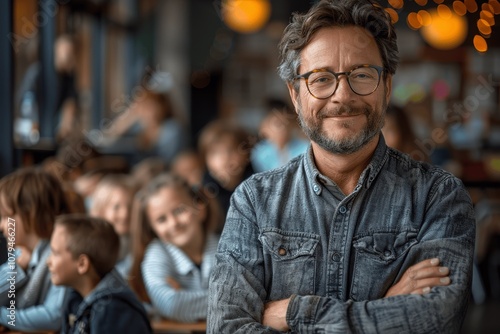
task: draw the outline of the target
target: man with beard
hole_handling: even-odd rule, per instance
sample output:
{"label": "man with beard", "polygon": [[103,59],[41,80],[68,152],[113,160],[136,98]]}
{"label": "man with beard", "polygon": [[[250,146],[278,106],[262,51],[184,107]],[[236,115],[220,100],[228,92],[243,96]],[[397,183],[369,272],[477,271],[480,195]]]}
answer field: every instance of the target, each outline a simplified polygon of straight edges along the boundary
{"label": "man with beard", "polygon": [[398,63],[396,36],[390,18],[382,8],[368,0],[321,0],[304,15],[295,14],[280,43],[281,59],[279,74],[286,82],[301,125],[312,142],[308,152],[279,169],[255,175],[242,184],[234,193],[219,246],[216,265],[210,283],[208,322],[208,333],[269,333],[283,331],[303,333],[363,332],[398,333],[458,333],[466,310],[471,280],[475,227],[471,201],[460,180],[439,168],[412,160],[408,156],[386,146],[381,130],[391,91],[392,78]]}

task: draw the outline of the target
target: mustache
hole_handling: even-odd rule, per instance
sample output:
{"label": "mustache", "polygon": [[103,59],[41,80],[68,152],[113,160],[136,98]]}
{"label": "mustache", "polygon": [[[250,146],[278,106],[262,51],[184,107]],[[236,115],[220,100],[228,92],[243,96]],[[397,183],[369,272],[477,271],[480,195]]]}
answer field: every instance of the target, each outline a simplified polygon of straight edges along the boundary
{"label": "mustache", "polygon": [[334,108],[330,108],[326,109],[324,108],[319,111],[317,115],[318,118],[321,119],[338,116],[347,116],[363,114],[368,115],[370,112],[369,108],[365,107],[364,107],[339,106],[341,107]]}

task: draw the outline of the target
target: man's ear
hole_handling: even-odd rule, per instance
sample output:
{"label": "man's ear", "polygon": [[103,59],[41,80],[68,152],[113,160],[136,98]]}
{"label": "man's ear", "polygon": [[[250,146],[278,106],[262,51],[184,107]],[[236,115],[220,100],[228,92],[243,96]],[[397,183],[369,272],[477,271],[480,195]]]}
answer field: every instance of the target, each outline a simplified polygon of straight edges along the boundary
{"label": "man's ear", "polygon": [[85,274],[90,270],[91,264],[89,257],[85,254],[81,254],[78,258],[78,262],[77,267],[78,273],[81,275]]}
{"label": "man's ear", "polygon": [[298,113],[298,109],[299,105],[298,106],[299,93],[295,88],[293,82],[288,82],[287,85],[288,90],[296,113]]}

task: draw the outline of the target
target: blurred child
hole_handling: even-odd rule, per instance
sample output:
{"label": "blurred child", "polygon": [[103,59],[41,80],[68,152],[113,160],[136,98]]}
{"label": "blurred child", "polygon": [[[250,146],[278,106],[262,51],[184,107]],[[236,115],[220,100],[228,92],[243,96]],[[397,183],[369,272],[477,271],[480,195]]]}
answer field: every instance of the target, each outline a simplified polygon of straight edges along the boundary
{"label": "blurred child", "polygon": [[89,212],[92,206],[92,197],[95,190],[101,179],[106,175],[103,171],[97,170],[92,170],[87,172],[76,178],[73,183],[73,187],[78,194],[83,198],[86,212]]}
{"label": "blurred child", "polygon": [[[208,196],[212,196],[216,197],[220,205],[224,218],[229,208],[230,202],[230,198],[235,189],[240,183],[253,174],[253,169],[250,163],[250,154],[252,147],[252,139],[244,129],[234,124],[224,120],[217,120],[207,125],[203,130],[199,139],[199,150],[205,162],[207,170],[203,179],[203,187]],[[221,232],[223,224],[217,227],[217,232]]]}
{"label": "blurred child", "polygon": [[197,187],[202,184],[203,176],[205,171],[203,162],[200,157],[198,153],[192,150],[188,150],[180,153],[174,160],[171,166],[171,171],[182,177],[192,186]]}
{"label": "blurred child", "polygon": [[144,186],[148,183],[155,177],[163,172],[167,171],[167,165],[161,158],[157,157],[149,157],[142,160],[133,166],[131,173],[132,176],[140,188]]}
{"label": "blurred child", "polygon": [[70,208],[70,211],[74,213],[82,213],[86,212],[85,202],[85,198],[76,190],[72,181],[68,180],[69,179],[63,175],[67,174],[60,167],[61,165],[57,162],[55,156],[50,157],[45,159],[40,166],[42,170],[43,170],[51,174],[58,179],[62,186],[63,190],[66,195],[67,202]]}
{"label": "blurred child", "polygon": [[81,215],[66,215],[59,217],[56,221],[50,244],[52,253],[47,262],[51,274],[52,284],[57,285],[63,285],[71,288],[65,307],[62,333],[151,333],[152,331],[144,308],[123,279],[113,268],[117,259],[119,248],[119,237],[111,225],[106,220],[79,214]]}
{"label": "blurred child", "polygon": [[132,178],[124,174],[111,174],[104,177],[97,185],[93,195],[93,199],[90,214],[93,216],[105,219],[112,224],[120,239],[120,249],[116,269],[125,278],[127,278],[132,262],[130,230],[130,216],[133,198],[136,190],[135,184],[133,183]]}
{"label": "blurred child", "polygon": [[168,173],[157,177],[137,194],[134,209],[133,231],[134,243],[134,262],[129,283],[143,301],[150,301],[155,309],[161,316],[178,321],[193,322],[206,318],[207,314],[209,277],[215,261],[218,239],[211,231],[220,217],[217,213],[217,205],[213,205],[200,193],[193,190],[184,179],[172,173]]}
{"label": "blurred child", "polygon": [[46,264],[46,260],[50,252],[49,241],[53,228],[54,221],[57,215],[69,213],[69,209],[64,192],[60,183],[56,178],[47,172],[33,168],[23,168],[0,179],[0,201],[1,229],[7,239],[8,245],[9,258],[16,257],[15,261],[10,260],[0,266],[0,325],[18,331],[51,330],[56,331],[60,330],[62,315],[61,310],[65,294],[65,288],[53,286],[50,281],[50,275]]}
{"label": "blurred child", "polygon": [[382,132],[387,145],[388,146],[405,153],[409,154],[414,160],[428,161],[429,157],[416,145],[416,140],[417,138],[413,129],[409,118],[404,109],[391,104],[387,109],[385,119],[385,123]]}
{"label": "blurred child", "polygon": [[268,102],[271,111],[263,120],[260,127],[260,135],[263,139],[254,148],[251,155],[252,165],[256,172],[261,172],[280,167],[293,158],[305,152],[309,145],[309,141],[304,138],[297,135],[295,130],[298,130],[296,116],[284,102],[277,100],[272,100]]}

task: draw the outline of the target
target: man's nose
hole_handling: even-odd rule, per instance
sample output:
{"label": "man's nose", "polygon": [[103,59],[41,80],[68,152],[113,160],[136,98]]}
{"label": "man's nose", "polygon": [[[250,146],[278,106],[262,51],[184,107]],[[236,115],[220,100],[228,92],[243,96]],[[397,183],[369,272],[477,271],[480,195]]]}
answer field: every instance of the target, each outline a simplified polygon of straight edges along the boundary
{"label": "man's nose", "polygon": [[343,74],[338,76],[338,85],[336,90],[334,94],[330,98],[332,102],[343,103],[351,102],[354,98],[355,100],[356,95],[352,90],[348,82],[348,77]]}

